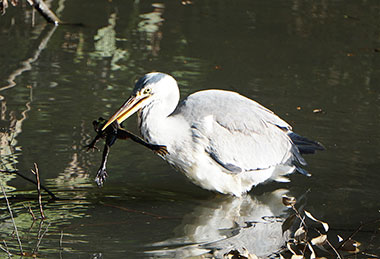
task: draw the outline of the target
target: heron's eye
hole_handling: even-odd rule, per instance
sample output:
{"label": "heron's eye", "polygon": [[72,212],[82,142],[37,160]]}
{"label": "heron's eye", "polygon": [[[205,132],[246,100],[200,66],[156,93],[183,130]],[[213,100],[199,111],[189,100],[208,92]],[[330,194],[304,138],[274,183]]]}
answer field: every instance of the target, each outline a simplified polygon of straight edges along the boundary
{"label": "heron's eye", "polygon": [[147,88],[145,89],[144,89],[143,93],[146,94],[150,94],[151,92],[151,88]]}

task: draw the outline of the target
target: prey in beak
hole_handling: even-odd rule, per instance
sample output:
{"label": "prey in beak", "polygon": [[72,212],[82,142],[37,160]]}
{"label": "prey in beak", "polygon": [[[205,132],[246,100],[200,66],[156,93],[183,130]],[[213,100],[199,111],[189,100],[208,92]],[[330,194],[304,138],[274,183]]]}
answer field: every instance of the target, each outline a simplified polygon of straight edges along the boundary
{"label": "prey in beak", "polygon": [[132,95],[117,111],[107,122],[102,129],[103,132],[110,124],[111,124],[116,120],[118,124],[120,124],[129,117],[136,112],[142,107],[144,100],[146,100],[151,95],[147,94],[142,94],[138,92],[136,95]]}

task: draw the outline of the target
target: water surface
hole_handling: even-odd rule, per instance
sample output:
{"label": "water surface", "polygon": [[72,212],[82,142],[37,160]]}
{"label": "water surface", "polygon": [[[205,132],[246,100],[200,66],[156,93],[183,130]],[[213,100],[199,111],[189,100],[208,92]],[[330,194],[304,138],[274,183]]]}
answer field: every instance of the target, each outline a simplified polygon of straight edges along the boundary
{"label": "water surface", "polygon": [[[31,177],[30,169],[37,162],[43,183],[62,199],[49,202],[46,194],[43,198],[48,220],[40,227],[37,221],[31,228],[32,220],[24,206],[29,204],[38,215],[35,186],[13,175],[2,175],[1,180],[7,191],[25,249],[31,252],[38,242],[36,236],[50,224],[39,248],[41,257],[81,258],[162,257],[181,257],[205,253],[210,250],[232,248],[233,238],[240,233],[239,245],[251,248],[255,254],[269,255],[283,244],[284,240],[265,241],[265,237],[279,237],[280,226],[279,221],[289,213],[280,203],[280,196],[287,190],[290,195],[301,197],[305,207],[317,217],[329,223],[335,233],[347,236],[361,223],[379,218],[380,150],[380,91],[378,86],[380,77],[380,5],[375,1],[336,1],[316,3],[309,1],[267,1],[263,2],[197,1],[79,1],[52,1],[52,8],[63,21],[84,23],[84,26],[61,26],[54,28],[37,15],[34,27],[29,6],[9,7],[0,22],[1,166],[3,170],[16,170]],[[291,124],[297,133],[319,141],[326,147],[325,151],[306,157],[311,178],[296,174],[291,176],[292,182],[284,184],[273,183],[258,187],[242,201],[204,191],[192,184],[150,151],[134,143],[118,141],[112,148],[108,164],[109,177],[103,189],[97,188],[93,180],[101,159],[101,152],[85,152],[81,149],[95,135],[90,122],[100,116],[107,118],[127,99],[136,79],[150,70],[170,73],[179,81],[182,97],[201,89],[216,88],[237,91],[263,104]],[[356,237],[370,254],[379,254],[379,239],[374,226],[369,226]],[[10,235],[13,229],[4,201],[0,206],[1,239],[5,239],[14,252],[18,244]],[[246,235],[253,240],[264,240],[262,246],[244,240],[246,222],[264,222],[267,228]],[[129,119],[125,126],[137,133],[135,119]]]}

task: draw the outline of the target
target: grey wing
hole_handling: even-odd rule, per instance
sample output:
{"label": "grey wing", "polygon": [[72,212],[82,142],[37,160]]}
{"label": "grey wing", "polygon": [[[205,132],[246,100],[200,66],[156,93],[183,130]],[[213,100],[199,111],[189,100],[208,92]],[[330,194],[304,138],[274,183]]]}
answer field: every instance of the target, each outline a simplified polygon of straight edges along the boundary
{"label": "grey wing", "polygon": [[217,90],[208,90],[195,93],[190,96],[181,103],[176,112],[184,116],[187,121],[191,121],[191,125],[194,141],[198,144],[203,145],[205,152],[209,154],[212,159],[231,173],[238,173],[244,171],[262,169],[268,168],[275,165],[286,163],[293,158],[298,151],[286,133],[291,130],[291,127],[272,112],[256,102],[238,94],[233,92]]}

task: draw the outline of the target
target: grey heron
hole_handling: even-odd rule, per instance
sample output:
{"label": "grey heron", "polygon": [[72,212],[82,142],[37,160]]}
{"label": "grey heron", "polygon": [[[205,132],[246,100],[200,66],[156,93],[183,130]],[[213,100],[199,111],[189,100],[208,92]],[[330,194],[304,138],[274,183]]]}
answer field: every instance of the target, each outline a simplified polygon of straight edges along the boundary
{"label": "grey heron", "polygon": [[145,75],[137,81],[130,97],[108,121],[101,130],[105,130],[114,121],[121,123],[137,111],[138,123],[141,135],[148,143],[166,146],[168,154],[160,156],[177,170],[183,173],[194,183],[205,189],[231,195],[240,196],[249,191],[256,185],[271,179],[281,181],[286,181],[286,175],[296,171],[307,174],[302,168],[306,163],[300,153],[313,153],[324,148],[319,143],[300,136],[292,132],[291,126],[268,109],[256,102],[235,92],[222,90],[204,90],[192,94],[180,102],[180,94],[176,80],[170,75],[157,72],[152,72]]}

